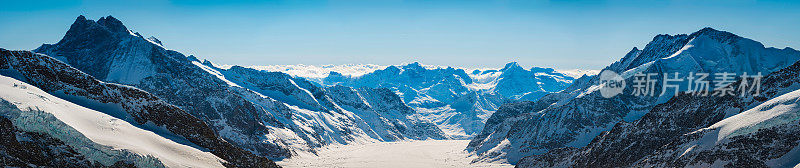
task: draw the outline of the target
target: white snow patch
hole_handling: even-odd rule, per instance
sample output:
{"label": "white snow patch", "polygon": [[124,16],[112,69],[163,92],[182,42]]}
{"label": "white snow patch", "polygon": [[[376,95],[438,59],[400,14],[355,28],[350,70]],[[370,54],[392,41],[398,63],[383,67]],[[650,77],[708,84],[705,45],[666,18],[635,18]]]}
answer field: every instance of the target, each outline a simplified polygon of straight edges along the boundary
{"label": "white snow patch", "polygon": [[210,153],[172,141],[153,132],[139,128],[121,119],[115,118],[107,114],[86,108],[56,97],[28,84],[6,76],[0,76],[0,98],[13,103],[21,110],[30,109],[36,109],[53,114],[58,119],[76,130],[94,142],[103,145],[110,146],[116,149],[125,149],[138,154],[156,157],[168,167],[222,167],[223,160]]}
{"label": "white snow patch", "polygon": [[756,107],[718,122],[706,129],[718,129],[717,142],[728,137],[745,134],[755,131],[759,128],[765,128],[790,122],[796,121],[800,115],[800,90],[797,90],[772,99],[757,106]]}
{"label": "white snow patch", "polygon": [[579,78],[584,75],[589,76],[591,76],[599,74],[602,71],[600,70],[595,70],[577,69],[572,69],[570,70],[556,70],[557,72],[576,79]]}
{"label": "white snow patch", "polygon": [[237,84],[226,79],[225,76],[218,71],[201,63],[196,61],[192,61],[192,65],[193,64],[199,67],[209,73],[213,75],[227,83],[227,84],[231,86],[242,87],[238,85]]}

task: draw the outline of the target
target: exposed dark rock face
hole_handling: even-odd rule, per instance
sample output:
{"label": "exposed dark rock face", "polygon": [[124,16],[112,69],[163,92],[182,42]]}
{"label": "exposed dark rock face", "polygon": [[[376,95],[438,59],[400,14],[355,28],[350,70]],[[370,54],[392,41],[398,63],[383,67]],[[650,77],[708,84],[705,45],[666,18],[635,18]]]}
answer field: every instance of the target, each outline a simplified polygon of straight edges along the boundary
{"label": "exposed dark rock face", "polygon": [[214,130],[201,120],[192,116],[176,106],[169,104],[155,96],[142,90],[127,86],[102,82],[97,80],[93,77],[57,60],[47,56],[26,51],[11,51],[0,48],[0,68],[10,76],[26,82],[54,95],[64,95],[66,100],[72,97],[83,98],[105,104],[111,104],[119,107],[123,110],[123,114],[115,114],[116,117],[140,124],[152,123],[203,147],[208,148],[212,153],[236,166],[245,167],[277,167],[274,162],[266,158],[254,155],[249,152],[234,146],[217,136]]}

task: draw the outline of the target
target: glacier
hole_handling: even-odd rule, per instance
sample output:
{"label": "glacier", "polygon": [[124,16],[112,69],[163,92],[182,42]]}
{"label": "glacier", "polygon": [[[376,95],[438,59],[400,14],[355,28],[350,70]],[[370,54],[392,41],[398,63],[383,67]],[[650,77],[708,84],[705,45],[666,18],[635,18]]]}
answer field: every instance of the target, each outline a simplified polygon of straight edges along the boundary
{"label": "glacier", "polygon": [[[67,142],[80,141],[80,138],[73,138],[79,140],[70,140],[74,137],[86,137],[92,142],[118,150],[125,150],[143,156],[153,156],[166,166],[173,167],[223,167],[223,160],[208,152],[170,140],[150,131],[142,129],[132,124],[104,113],[83,107],[49,94],[36,87],[12,78],[0,75],[0,88],[4,92],[0,94],[0,99],[11,102],[20,110],[33,109],[51,114],[55,119],[76,131],[58,137]],[[87,142],[75,142],[73,148],[81,149]],[[111,160],[95,160],[102,163]],[[69,132],[68,129],[59,129],[59,131]],[[106,163],[107,167],[113,163]],[[22,124],[33,124],[26,122]],[[28,116],[34,118],[36,116]]]}

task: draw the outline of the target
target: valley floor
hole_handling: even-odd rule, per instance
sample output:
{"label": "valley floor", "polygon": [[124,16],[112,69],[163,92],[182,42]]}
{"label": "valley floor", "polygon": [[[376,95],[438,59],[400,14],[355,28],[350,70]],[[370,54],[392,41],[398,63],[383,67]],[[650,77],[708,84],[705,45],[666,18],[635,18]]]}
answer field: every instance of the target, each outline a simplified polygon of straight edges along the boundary
{"label": "valley floor", "polygon": [[478,167],[512,167],[514,165],[494,163],[481,163],[469,164],[475,157],[470,157],[468,153],[464,150],[469,142],[469,140],[432,140],[428,141],[381,142],[373,143],[350,145],[332,145],[326,148],[320,149],[319,156],[299,156],[289,159],[277,162],[281,166],[289,168],[302,167],[324,167],[328,168],[337,167],[350,168],[373,167],[380,167],[391,168],[395,167],[414,168],[455,168]]}

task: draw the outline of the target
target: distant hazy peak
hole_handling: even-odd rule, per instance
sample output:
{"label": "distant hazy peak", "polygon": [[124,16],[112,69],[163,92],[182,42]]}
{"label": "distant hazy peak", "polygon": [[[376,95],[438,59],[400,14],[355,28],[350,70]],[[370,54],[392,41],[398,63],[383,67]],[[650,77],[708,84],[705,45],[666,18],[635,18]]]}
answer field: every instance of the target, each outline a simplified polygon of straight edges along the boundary
{"label": "distant hazy peak", "polygon": [[[306,65],[302,64],[290,65],[261,65],[247,66],[245,67],[261,70],[286,73],[293,76],[307,78],[324,78],[329,75],[340,76],[345,76],[356,77],[371,73],[377,70],[384,70],[388,68],[395,69],[399,72],[405,69],[412,68],[437,69],[443,69],[452,68],[457,70],[460,69],[468,73],[479,73],[499,70],[495,68],[477,68],[473,69],[433,65],[427,65],[417,62],[408,64],[394,65],[357,64],[347,64],[335,65],[331,64],[327,65]],[[583,75],[595,75],[599,73],[599,70],[578,69],[562,70],[556,70],[552,68],[532,67],[529,71],[542,72],[554,72],[563,74],[574,78],[578,78]],[[510,69],[526,70],[515,62],[507,63],[502,69]],[[220,65],[216,67],[227,69],[233,65]]]}

